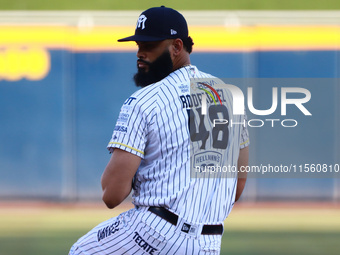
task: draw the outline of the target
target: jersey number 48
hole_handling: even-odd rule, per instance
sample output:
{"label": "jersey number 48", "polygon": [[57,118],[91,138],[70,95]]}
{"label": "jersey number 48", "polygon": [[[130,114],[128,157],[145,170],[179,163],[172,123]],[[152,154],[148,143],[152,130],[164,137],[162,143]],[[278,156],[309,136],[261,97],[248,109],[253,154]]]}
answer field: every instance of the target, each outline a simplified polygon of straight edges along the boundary
{"label": "jersey number 48", "polygon": [[[210,105],[208,108],[207,114],[202,114],[201,107],[195,108],[187,109],[189,122],[189,126],[190,138],[192,142],[202,141],[200,149],[209,149],[210,146],[216,149],[226,149],[228,144],[229,135],[229,131],[228,127],[229,123],[229,115],[227,107],[224,105]],[[216,124],[216,120],[223,120],[227,120],[227,124],[223,123]],[[212,138],[212,144],[207,146],[207,142],[209,138]]]}

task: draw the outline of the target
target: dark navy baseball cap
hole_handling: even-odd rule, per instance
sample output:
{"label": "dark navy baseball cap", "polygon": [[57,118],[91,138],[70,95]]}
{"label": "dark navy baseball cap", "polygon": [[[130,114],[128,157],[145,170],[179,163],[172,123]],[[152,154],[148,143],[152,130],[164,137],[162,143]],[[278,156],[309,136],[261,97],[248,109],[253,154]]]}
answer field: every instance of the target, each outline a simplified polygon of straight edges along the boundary
{"label": "dark navy baseball cap", "polygon": [[159,41],[167,39],[174,39],[178,38],[185,39],[188,37],[188,30],[187,23],[185,19],[182,14],[175,10],[164,6],[159,7],[154,7],[142,12],[138,19],[134,35],[124,38],[118,40],[118,42],[131,41]]}

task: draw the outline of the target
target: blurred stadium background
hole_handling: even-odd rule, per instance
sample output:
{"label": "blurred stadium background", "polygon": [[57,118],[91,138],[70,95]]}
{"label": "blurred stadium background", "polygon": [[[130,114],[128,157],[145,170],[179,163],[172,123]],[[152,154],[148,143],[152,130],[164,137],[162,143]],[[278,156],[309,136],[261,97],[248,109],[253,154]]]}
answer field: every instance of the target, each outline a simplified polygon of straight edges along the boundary
{"label": "blurred stadium background", "polygon": [[[72,243],[93,226],[130,205],[123,205],[112,213],[99,203],[101,195],[100,176],[110,156],[106,150],[120,107],[126,98],[136,89],[132,82],[136,60],[134,43],[117,44],[117,39],[131,34],[141,10],[162,4],[155,1],[130,1],[125,3],[116,1],[66,2],[5,1],[0,0],[0,13],[0,235],[0,254],[65,254]],[[248,1],[210,3],[175,1],[168,6],[181,10],[189,23],[190,33],[195,43],[191,61],[201,69],[222,78],[279,78],[338,79],[340,70],[340,11],[330,10],[340,7],[338,1],[312,1],[309,5],[288,1]],[[340,250],[338,242],[340,235],[340,183],[339,174],[329,178],[250,178],[241,201],[229,218],[222,249],[228,254],[338,254]],[[251,151],[250,164],[340,164],[340,123],[339,104],[340,90],[336,82],[332,85],[300,85],[311,90],[313,103],[309,104],[314,115],[310,118],[299,118],[299,127],[288,131],[281,128],[251,128]],[[258,89],[254,97],[254,103],[270,97],[270,91]],[[17,246],[18,242],[22,243],[22,249]]]}

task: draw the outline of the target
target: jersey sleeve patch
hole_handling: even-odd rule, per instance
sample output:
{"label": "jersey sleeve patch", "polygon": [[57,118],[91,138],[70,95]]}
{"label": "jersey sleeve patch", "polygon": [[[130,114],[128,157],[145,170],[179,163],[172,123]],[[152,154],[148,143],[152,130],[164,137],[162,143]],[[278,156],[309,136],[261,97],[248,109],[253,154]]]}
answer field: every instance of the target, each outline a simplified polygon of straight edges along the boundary
{"label": "jersey sleeve patch", "polygon": [[126,151],[136,155],[144,159],[144,153],[146,138],[147,126],[146,119],[141,108],[141,104],[136,97],[129,97],[124,103],[119,114],[116,124],[113,131],[112,137],[107,147],[110,152],[112,153],[115,147]]}

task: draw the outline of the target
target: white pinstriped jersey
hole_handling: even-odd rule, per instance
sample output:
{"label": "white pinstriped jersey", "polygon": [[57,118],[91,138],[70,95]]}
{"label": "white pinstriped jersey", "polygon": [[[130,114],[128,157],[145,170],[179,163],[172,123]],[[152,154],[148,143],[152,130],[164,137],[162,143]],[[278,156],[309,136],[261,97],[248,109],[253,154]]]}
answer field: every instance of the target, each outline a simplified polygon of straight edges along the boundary
{"label": "white pinstriped jersey", "polygon": [[[117,148],[127,151],[142,158],[141,164],[135,175],[133,185],[133,203],[137,206],[154,206],[165,207],[190,223],[217,224],[222,223],[231,210],[234,203],[237,183],[237,178],[192,178],[190,171],[190,160],[196,160],[196,162],[204,162],[210,155],[190,157],[190,154],[198,155],[202,150],[196,148],[190,140],[188,111],[191,103],[188,98],[190,91],[190,78],[214,78],[211,75],[201,72],[195,66],[191,65],[178,69],[162,80],[139,90],[126,100],[122,107],[111,139],[108,146],[109,151]],[[228,143],[220,162],[226,165],[236,166],[240,148],[246,147],[249,143],[246,125],[237,125],[231,128],[229,124],[228,136]],[[229,114],[235,122],[244,122],[245,115],[232,116],[229,108]],[[231,102],[232,98],[228,93],[221,94],[225,100]],[[198,141],[193,143],[202,145],[203,141]],[[212,139],[206,141],[211,147]]]}

